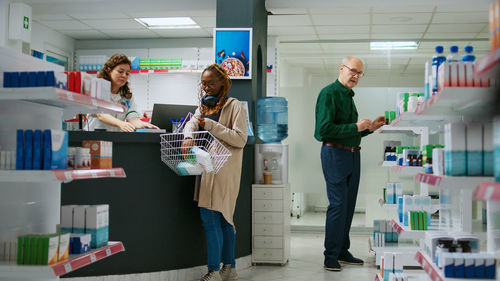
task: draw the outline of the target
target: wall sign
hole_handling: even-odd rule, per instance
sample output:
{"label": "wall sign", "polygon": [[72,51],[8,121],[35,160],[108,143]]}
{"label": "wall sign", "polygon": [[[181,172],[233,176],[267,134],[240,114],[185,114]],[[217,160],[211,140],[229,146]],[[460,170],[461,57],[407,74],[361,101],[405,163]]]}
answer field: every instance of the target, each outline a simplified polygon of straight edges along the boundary
{"label": "wall sign", "polygon": [[214,58],[215,62],[225,68],[231,79],[251,79],[252,44],[252,28],[214,28]]}

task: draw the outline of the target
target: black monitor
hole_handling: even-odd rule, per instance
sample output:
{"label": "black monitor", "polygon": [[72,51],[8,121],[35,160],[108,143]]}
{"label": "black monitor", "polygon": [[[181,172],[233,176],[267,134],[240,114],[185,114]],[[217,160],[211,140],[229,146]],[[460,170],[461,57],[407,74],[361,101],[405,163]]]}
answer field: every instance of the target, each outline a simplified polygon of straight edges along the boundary
{"label": "black monitor", "polygon": [[190,112],[194,114],[198,106],[188,105],[164,104],[154,104],[153,109],[151,123],[157,126],[161,129],[165,129],[168,132],[172,132],[172,124],[170,119],[176,120],[186,116]]}

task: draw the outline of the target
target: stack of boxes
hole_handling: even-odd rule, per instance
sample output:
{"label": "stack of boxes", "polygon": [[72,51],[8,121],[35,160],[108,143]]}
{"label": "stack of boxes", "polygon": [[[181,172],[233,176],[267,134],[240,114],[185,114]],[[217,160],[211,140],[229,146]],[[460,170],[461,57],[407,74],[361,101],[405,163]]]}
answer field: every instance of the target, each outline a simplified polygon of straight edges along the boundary
{"label": "stack of boxes", "polygon": [[150,70],[159,69],[180,69],[182,66],[182,58],[176,58],[172,59],[140,59],[140,69]]}
{"label": "stack of boxes", "polygon": [[480,78],[474,74],[474,68],[477,66],[472,62],[465,61],[453,62],[449,62],[445,61],[439,66],[438,75],[438,91],[440,91],[444,88],[449,87],[490,87],[490,78]]}
{"label": "stack of boxes", "polygon": [[374,220],[374,230],[373,235],[374,247],[384,247],[386,242],[387,243],[397,243],[398,241],[398,235],[397,233],[391,225],[391,221],[387,220]]}
{"label": "stack of boxes", "polygon": [[[444,136],[445,140],[444,161],[445,174],[449,176],[493,176],[493,132],[491,123],[472,123],[468,124],[460,123],[449,123],[445,125]],[[439,165],[438,160],[433,162]]]}
{"label": "stack of boxes", "polygon": [[[82,234],[87,234],[91,236],[91,247],[96,248],[106,246],[109,238],[109,205],[65,205],[61,207],[61,230],[72,233],[71,239],[78,239],[81,244],[85,246],[84,242],[89,238],[81,235]],[[79,248],[80,252],[83,249]]]}
{"label": "stack of boxes", "polygon": [[4,72],[3,77],[3,86],[4,88],[45,87],[56,87],[64,89],[67,89],[67,85],[68,79],[66,73],[61,72],[47,71],[40,71],[36,72]]}
{"label": "stack of boxes", "polygon": [[384,196],[386,204],[398,204],[398,198],[403,196],[403,188],[401,183],[397,182],[398,183],[393,183],[389,182],[384,190],[385,192],[385,196]]}
{"label": "stack of boxes", "polygon": [[92,141],[88,140],[82,142],[82,147],[90,149],[91,163],[91,169],[105,169],[112,168],[112,142],[106,141]]}
{"label": "stack of boxes", "polygon": [[14,260],[19,265],[48,265],[58,263],[56,262],[67,260],[69,256],[69,233],[57,233],[53,234],[32,234],[19,236],[16,241],[4,242],[2,250],[3,255],[0,255],[0,259],[13,262]]}
{"label": "stack of boxes", "polygon": [[400,257],[399,259],[397,253],[389,252],[384,252],[383,258],[382,256],[381,259],[381,268],[380,272],[384,280],[385,281],[389,281],[389,278],[391,274],[402,274],[403,272],[403,261]]}
{"label": "stack of boxes", "polygon": [[60,130],[34,130],[17,130],[16,141],[16,170],[37,170],[66,169],[68,160],[68,133]]}
{"label": "stack of boxes", "polygon": [[427,229],[431,222],[430,218],[431,210],[431,200],[430,196],[410,195],[403,195],[401,201],[403,205],[398,205],[398,213],[400,220],[404,226],[410,226],[412,230],[422,230]]}

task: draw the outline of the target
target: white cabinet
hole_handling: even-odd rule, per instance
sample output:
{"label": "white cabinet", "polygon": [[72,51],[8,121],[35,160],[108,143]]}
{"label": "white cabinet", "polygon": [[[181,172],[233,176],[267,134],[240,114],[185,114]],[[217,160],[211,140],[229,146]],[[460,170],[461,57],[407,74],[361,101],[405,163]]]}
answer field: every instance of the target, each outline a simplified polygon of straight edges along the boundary
{"label": "white cabinet", "polygon": [[288,261],[290,254],[290,187],[288,184],[284,185],[260,185],[254,184],[252,187],[252,263],[271,263],[284,264]]}

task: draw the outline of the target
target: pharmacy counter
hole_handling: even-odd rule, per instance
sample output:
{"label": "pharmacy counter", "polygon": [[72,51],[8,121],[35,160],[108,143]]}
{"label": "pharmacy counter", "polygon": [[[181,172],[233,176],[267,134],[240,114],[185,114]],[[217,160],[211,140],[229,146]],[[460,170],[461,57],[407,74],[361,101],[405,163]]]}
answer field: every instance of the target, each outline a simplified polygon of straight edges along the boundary
{"label": "pharmacy counter", "polygon": [[[70,182],[62,185],[62,204],[110,204],[110,241],[122,241],[126,251],[104,262],[90,265],[64,277],[72,277],[140,273],[162,271],[206,265],[206,253],[205,234],[202,228],[198,207],[193,198],[195,177],[179,177],[160,160],[160,134],[152,133],[90,132],[70,132],[69,136],[70,146],[81,146],[82,140],[104,140],[113,142],[113,167],[121,167],[125,170],[126,178],[95,179]],[[251,184],[253,180],[253,145],[247,145],[244,151],[243,167],[251,167],[243,169],[241,186],[234,218],[237,229],[236,242],[236,258],[251,255]]]}

